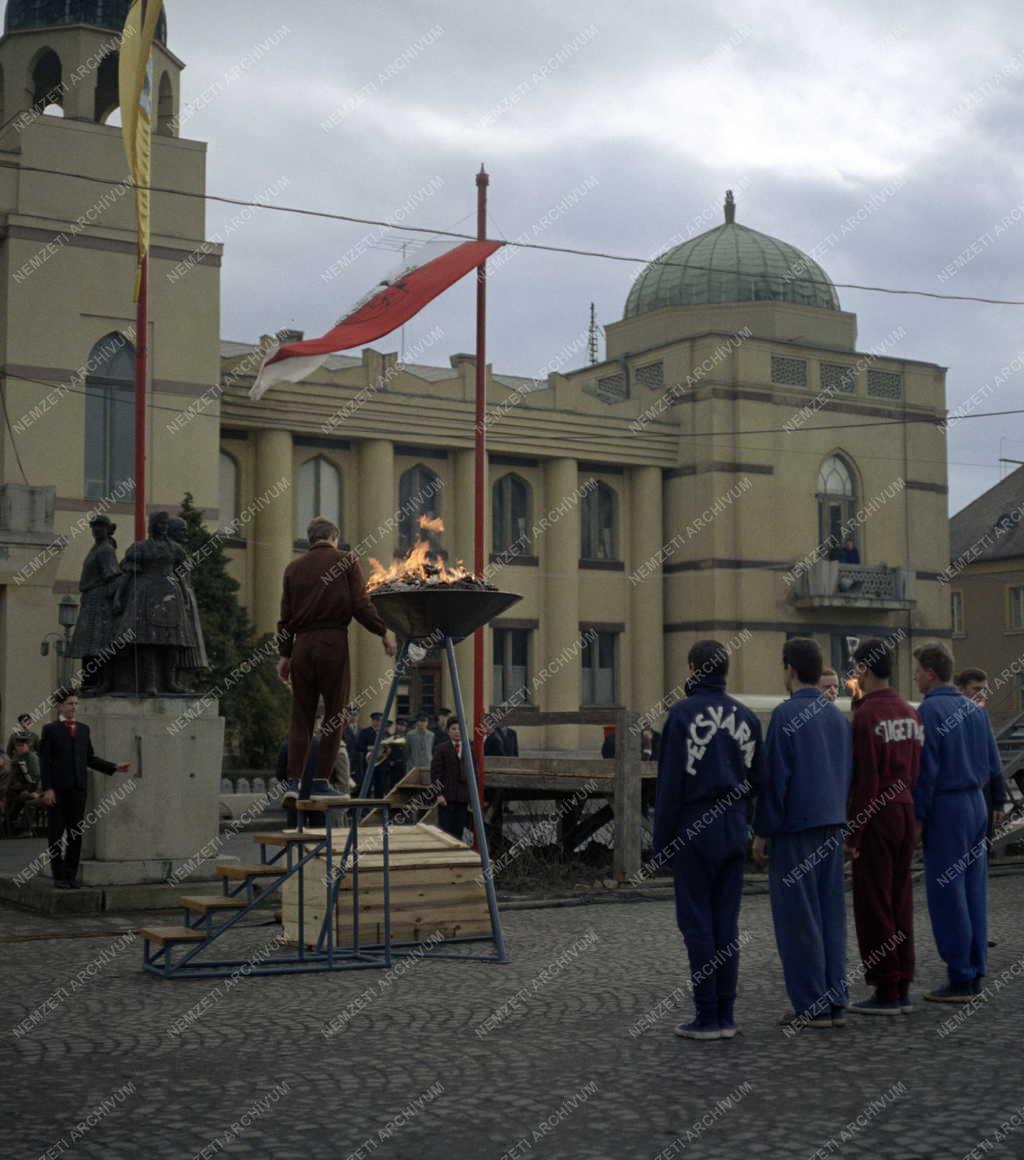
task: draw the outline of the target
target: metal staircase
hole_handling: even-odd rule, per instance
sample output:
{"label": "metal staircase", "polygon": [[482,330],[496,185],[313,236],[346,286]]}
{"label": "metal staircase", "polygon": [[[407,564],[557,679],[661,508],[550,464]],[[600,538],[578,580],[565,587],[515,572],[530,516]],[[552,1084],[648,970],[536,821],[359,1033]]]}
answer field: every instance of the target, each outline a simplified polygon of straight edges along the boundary
{"label": "metal staircase", "polygon": [[[305,831],[300,820],[298,829],[252,835],[261,850],[259,863],[220,863],[215,868],[222,881],[221,895],[181,895],[184,918],[181,926],[146,926],[138,931],[144,943],[143,968],[164,978],[222,977],[238,974],[278,974],[390,967],[392,960],[389,920],[391,799],[324,797],[297,802],[298,815],[323,814],[325,828]],[[246,916],[259,917],[258,908],[293,878],[297,879],[299,904],[299,937],[291,953],[274,954],[258,959],[209,959],[201,955],[232,929],[243,929]],[[376,822],[371,831],[381,837],[371,856],[382,871],[385,923],[384,940],[371,946],[361,945],[358,937],[360,833],[365,812],[372,811]],[[332,904],[326,908],[314,949],[307,947],[303,904],[307,867],[318,867],[325,864],[325,881]],[[344,876],[351,876],[355,937],[351,946],[336,947],[334,937],[335,903]],[[337,812],[348,813],[347,828],[335,825]],[[336,840],[348,828],[343,850],[336,850]]]}

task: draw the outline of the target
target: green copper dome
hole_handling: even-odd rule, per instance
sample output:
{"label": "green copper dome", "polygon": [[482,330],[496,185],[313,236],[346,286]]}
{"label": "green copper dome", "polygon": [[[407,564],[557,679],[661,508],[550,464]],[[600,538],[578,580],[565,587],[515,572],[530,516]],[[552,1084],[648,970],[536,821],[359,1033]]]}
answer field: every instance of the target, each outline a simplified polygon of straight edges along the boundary
{"label": "green copper dome", "polygon": [[724,223],[665,252],[643,270],[634,283],[624,308],[625,319],[670,306],[688,306],[768,300],[781,301],[833,310],[841,309],[835,288],[822,267],[794,246],[734,222],[735,204],[730,190],[726,195]]}

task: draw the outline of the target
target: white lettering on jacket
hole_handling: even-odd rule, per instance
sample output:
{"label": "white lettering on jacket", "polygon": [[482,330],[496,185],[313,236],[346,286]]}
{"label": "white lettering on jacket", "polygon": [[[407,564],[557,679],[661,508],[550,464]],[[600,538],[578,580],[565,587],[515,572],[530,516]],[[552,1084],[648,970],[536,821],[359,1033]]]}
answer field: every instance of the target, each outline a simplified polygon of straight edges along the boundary
{"label": "white lettering on jacket", "polygon": [[884,719],[878,722],[875,727],[875,733],[887,743],[908,740],[913,740],[923,744],[924,736],[924,730],[920,722],[912,718],[901,718],[899,719]]}
{"label": "white lettering on jacket", "polygon": [[690,724],[687,746],[687,759],[686,772],[690,775],[697,775],[696,763],[704,756],[709,744],[720,729],[728,732],[742,752],[745,766],[749,769],[753,761],[755,746],[748,723],[744,720],[737,724],[735,709],[731,709],[729,715],[723,719],[725,707],[720,705],[710,707],[696,716]]}

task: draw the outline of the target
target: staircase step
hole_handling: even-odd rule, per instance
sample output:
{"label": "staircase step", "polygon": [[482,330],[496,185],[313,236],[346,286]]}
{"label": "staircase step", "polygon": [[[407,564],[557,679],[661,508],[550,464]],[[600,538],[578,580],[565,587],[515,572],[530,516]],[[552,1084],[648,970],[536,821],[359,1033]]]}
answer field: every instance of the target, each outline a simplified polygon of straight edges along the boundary
{"label": "staircase step", "polygon": [[328,807],[337,808],[355,806],[360,806],[370,808],[389,804],[387,799],[373,798],[364,799],[324,795],[296,801],[295,806],[299,812],[322,812]]}
{"label": "staircase step", "polygon": [[313,844],[324,840],[325,830],[320,828],[301,832],[294,830],[287,830],[272,832],[261,832],[253,834],[253,839],[256,843],[275,846],[285,846],[291,843]]}
{"label": "staircase step", "polygon": [[280,865],[233,863],[219,864],[215,867],[216,873],[223,877],[234,880],[244,880],[250,877],[277,877],[287,872],[287,866]]}
{"label": "staircase step", "polygon": [[202,942],[207,940],[206,932],[182,926],[153,926],[140,928],[138,934],[142,938],[161,945],[183,942]]}
{"label": "staircase step", "polygon": [[230,897],[222,895],[212,896],[181,896],[179,900],[184,907],[192,912],[204,914],[209,912],[218,910],[241,909],[248,905],[248,900],[242,898]]}

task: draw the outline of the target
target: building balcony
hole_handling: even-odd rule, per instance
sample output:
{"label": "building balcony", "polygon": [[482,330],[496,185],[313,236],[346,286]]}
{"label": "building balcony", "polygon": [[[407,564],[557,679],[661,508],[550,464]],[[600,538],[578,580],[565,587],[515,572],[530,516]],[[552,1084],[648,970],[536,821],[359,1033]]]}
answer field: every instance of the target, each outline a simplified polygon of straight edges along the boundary
{"label": "building balcony", "polygon": [[837,561],[817,560],[809,565],[799,564],[794,570],[797,574],[789,599],[795,606],[803,608],[841,608],[874,609],[880,611],[907,611],[915,605],[914,569],[881,565],[850,564]]}

